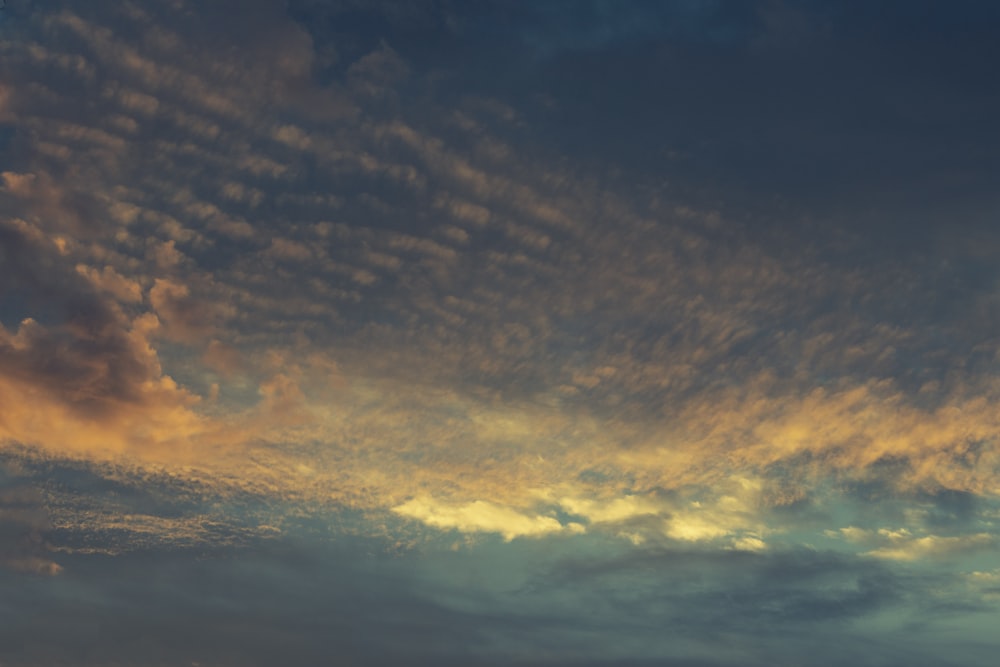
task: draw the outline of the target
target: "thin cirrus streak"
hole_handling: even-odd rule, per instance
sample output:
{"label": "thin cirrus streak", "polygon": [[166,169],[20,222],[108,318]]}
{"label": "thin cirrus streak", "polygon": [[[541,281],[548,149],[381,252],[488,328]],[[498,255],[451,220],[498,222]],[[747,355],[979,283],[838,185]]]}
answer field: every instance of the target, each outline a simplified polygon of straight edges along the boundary
{"label": "thin cirrus streak", "polygon": [[[703,567],[746,566],[754,582],[770,582],[769,554],[794,570],[803,554],[823,549],[832,571],[887,586],[836,604],[868,610],[901,598],[893,568],[964,562],[951,576],[981,605],[995,593],[996,569],[982,559],[996,549],[998,478],[996,287],[966,289],[955,266],[989,257],[991,238],[948,238],[923,255],[873,248],[864,229],[819,222],[788,207],[766,222],[690,195],[668,178],[637,178],[560,155],[540,134],[537,106],[573,118],[572,98],[527,96],[518,104],[481,94],[449,94],[447,73],[411,62],[387,40],[349,58],[324,47],[317,27],[337,3],[297,3],[295,11],[317,12],[314,24],[299,22],[275,4],[252,3],[237,16],[180,2],[96,4],[16,11],[0,26],[0,123],[15,130],[0,139],[5,153],[0,194],[0,451],[10,485],[0,487],[0,533],[11,536],[0,562],[19,573],[66,574],[60,559],[174,549],[245,549],[289,539],[313,518],[361,539],[378,538],[403,551],[443,538],[459,549],[588,539],[624,551],[593,567],[570,560],[566,567],[601,590],[628,568],[696,549],[713,554]],[[560,49],[600,49],[632,33],[625,22],[610,33],[587,33],[532,56],[559,62]],[[390,25],[407,11],[390,3],[379,5]],[[787,43],[753,42],[756,55]],[[453,30],[478,30],[469,15]]]}

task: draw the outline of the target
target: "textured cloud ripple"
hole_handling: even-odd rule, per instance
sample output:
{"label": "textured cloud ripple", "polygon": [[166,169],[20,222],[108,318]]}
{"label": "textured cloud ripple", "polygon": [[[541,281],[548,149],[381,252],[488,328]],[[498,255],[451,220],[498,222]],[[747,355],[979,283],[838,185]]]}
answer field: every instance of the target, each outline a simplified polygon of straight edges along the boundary
{"label": "textured cloud ripple", "polygon": [[995,155],[1000,101],[991,86],[1000,16],[991,4],[877,3],[879,11],[843,3],[365,2],[10,2],[0,20],[0,547],[0,665],[474,664],[697,665],[989,665],[995,660],[1000,538],[1000,306]]}

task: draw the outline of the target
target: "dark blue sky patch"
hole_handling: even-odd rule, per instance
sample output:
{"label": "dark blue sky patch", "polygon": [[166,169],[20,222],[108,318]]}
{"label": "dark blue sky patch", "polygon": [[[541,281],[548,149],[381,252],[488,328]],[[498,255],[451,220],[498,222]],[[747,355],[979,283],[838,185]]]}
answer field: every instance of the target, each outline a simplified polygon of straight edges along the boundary
{"label": "dark blue sky patch", "polygon": [[[967,200],[990,197],[990,146],[998,141],[992,110],[999,100],[987,84],[996,49],[994,8],[981,2],[964,5],[961,12],[929,3],[877,3],[859,12],[838,4],[632,3],[625,7],[595,2],[515,7],[481,3],[460,7],[438,4],[405,12],[394,5],[370,5],[338,15],[346,31],[372,35],[367,50],[383,39],[424,74],[447,66],[450,76],[467,71],[452,87],[498,97],[525,110],[541,141],[586,161],[609,161],[633,173],[656,173],[691,188],[710,186],[738,205],[784,198],[812,216],[837,216],[842,225],[857,217],[860,229],[897,235],[896,219],[909,228],[904,237],[922,236],[931,222],[929,207],[960,206]],[[468,52],[456,61],[435,60],[433,48],[454,57],[457,43]],[[336,32],[313,27],[315,38],[336,40]],[[973,216],[950,224],[980,225]],[[868,222],[873,212],[880,220],[874,231]],[[499,71],[483,72],[486,62]]]}

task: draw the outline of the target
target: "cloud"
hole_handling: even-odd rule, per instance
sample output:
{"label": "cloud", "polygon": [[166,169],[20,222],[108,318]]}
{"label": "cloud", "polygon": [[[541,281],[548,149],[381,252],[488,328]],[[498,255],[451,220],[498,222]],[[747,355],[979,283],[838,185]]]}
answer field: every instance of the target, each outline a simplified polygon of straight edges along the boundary
{"label": "cloud", "polygon": [[554,517],[542,515],[530,515],[511,508],[480,500],[460,505],[450,505],[428,498],[415,498],[391,509],[397,514],[416,519],[436,528],[447,529],[456,529],[463,532],[490,532],[499,533],[507,541],[520,537],[536,537],[557,533],[574,533],[583,532],[584,528],[581,524],[571,522],[564,525]]}
{"label": "cloud", "polygon": [[50,546],[46,535],[51,526],[41,495],[34,487],[11,478],[0,466],[0,567],[26,574],[53,576],[59,574],[63,568],[51,558],[49,551]]}
{"label": "cloud", "polygon": [[188,285],[157,278],[149,292],[149,301],[163,327],[163,333],[171,340],[189,343],[200,342],[211,336],[216,329],[216,321],[224,315],[223,309],[217,305],[193,296]]}
{"label": "cloud", "polygon": [[[96,221],[104,212],[105,208],[98,197],[82,188],[74,188],[58,182],[45,172],[3,172],[2,177],[5,192],[14,200],[11,204],[16,207],[30,211],[32,216],[41,221],[51,230],[83,239],[93,236],[98,230]],[[73,139],[74,130],[55,126],[54,131],[60,141]],[[87,134],[88,128],[77,128],[76,133]]]}
{"label": "cloud", "polygon": [[908,561],[926,557],[945,557],[977,550],[984,550],[995,546],[997,541],[994,535],[987,533],[980,533],[965,536],[943,537],[930,535],[909,539],[909,535],[901,535],[891,531],[886,536],[891,545],[872,550],[867,555],[887,559]]}
{"label": "cloud", "polygon": [[[707,543],[724,544],[731,548],[756,551],[768,547],[761,537],[774,530],[770,528],[769,504],[765,498],[763,480],[734,477],[728,480],[718,480],[709,496],[675,491],[669,495],[654,492],[596,499],[583,496],[560,496],[557,502],[562,510],[572,516],[579,516],[595,528],[609,531],[637,545],[647,543],[662,543],[665,538],[683,543]],[[574,490],[578,493],[586,492],[586,487],[581,485]]]}
{"label": "cloud", "polygon": [[[62,322],[50,328],[30,318],[24,319],[15,334],[3,330],[6,376],[37,384],[58,395],[67,403],[79,403],[83,408],[99,411],[102,399],[130,402],[135,394],[133,386],[160,372],[154,354],[142,338],[152,321],[139,317],[133,322],[113,301],[103,298],[78,276],[76,271],[62,262],[63,246],[29,223],[15,220],[0,224],[0,230],[7,253],[4,276],[9,289],[18,288],[55,309]],[[134,294],[133,284],[118,282],[125,285],[130,295]],[[113,280],[122,277],[112,272],[103,275]]]}
{"label": "cloud", "polygon": [[[84,654],[83,664],[137,661],[151,653],[173,661],[263,665],[282,658],[287,664],[309,664],[329,654],[332,645],[359,664],[493,664],[535,665],[543,652],[548,665],[691,664],[698,655],[705,666],[747,665],[746,644],[756,647],[751,664],[765,665],[768,658],[792,662],[812,659],[820,665],[933,664],[942,648],[930,649],[918,638],[903,643],[891,624],[884,637],[869,629],[906,610],[911,601],[923,602],[914,615],[920,621],[933,619],[933,605],[962,598],[940,597],[940,579],[907,577],[889,570],[883,562],[801,550],[768,555],[697,550],[636,550],[607,554],[585,536],[572,540],[495,542],[492,547],[412,551],[393,549],[390,541],[338,533],[335,540],[320,540],[305,524],[279,540],[260,539],[244,550],[221,547],[147,549],[111,557],[96,553],[62,554],[72,591],[54,585],[55,579],[5,579],[6,602],[21,611],[0,629],[5,659],[15,665],[69,659]],[[79,631],[79,604],[86,604],[88,622],[119,628],[130,640],[96,643],[90,633]],[[987,664],[972,647],[953,647],[972,664]],[[815,657],[815,642],[832,642],[823,656]],[[739,648],[719,651],[720,634]],[[240,623],[218,623],[218,616],[238,615]],[[44,610],[46,624],[35,621]],[[962,618],[976,620],[975,611]]]}
{"label": "cloud", "polygon": [[623,497],[613,498],[605,501],[568,497],[559,499],[559,504],[569,513],[582,516],[592,523],[619,522],[638,517],[660,514],[666,511],[664,504],[654,497],[632,495]]}
{"label": "cloud", "polygon": [[81,264],[76,266],[76,271],[87,278],[96,287],[109,293],[120,301],[130,303],[142,301],[142,287],[137,281],[128,279],[121,275],[113,267],[106,265],[101,271]]}
{"label": "cloud", "polygon": [[[344,664],[579,665],[992,665],[996,576],[983,559],[995,546],[998,452],[995,231],[964,220],[985,218],[978,157],[993,101],[962,93],[969,77],[954,77],[947,87],[899,76],[891,55],[957,72],[967,56],[919,39],[920,49],[873,49],[840,19],[772,5],[615,9],[591,2],[566,24],[563,10],[410,3],[64,3],[16,11],[0,44],[0,134],[5,163],[0,184],[0,459],[20,466],[15,482],[0,486],[0,663],[138,664],[152,655],[177,664],[317,664],[335,655]],[[972,195],[940,218],[981,230],[960,241],[927,230],[922,196],[968,185]],[[516,47],[549,35],[553,43],[530,54]],[[908,201],[873,223],[897,190]],[[843,99],[870,105],[844,113]]]}
{"label": "cloud", "polygon": [[[135,286],[112,270],[93,277],[64,261],[64,246],[30,223],[16,219],[0,222],[0,230],[9,261],[2,263],[6,288],[44,303],[53,323],[44,323],[27,316],[12,331],[0,323],[0,357],[3,361],[0,377],[0,395],[6,408],[0,424],[0,438],[38,445],[58,451],[82,454],[93,448],[105,455],[142,445],[187,437],[200,430],[200,418],[190,410],[198,397],[179,387],[173,379],[163,373],[157,353],[150,345],[150,334],[159,327],[157,319],[148,313],[132,317],[115,302],[115,290],[134,302]],[[94,277],[113,286],[105,295],[95,289]]]}
{"label": "cloud", "polygon": [[[583,162],[561,160],[547,140],[532,141],[531,105],[491,99],[412,97],[425,74],[399,46],[375,44],[315,78],[322,38],[271,7],[254,6],[234,19],[216,7],[180,12],[156,4],[115,10],[97,6],[35,12],[7,46],[11,109],[32,132],[16,136],[18,158],[4,177],[4,299],[5,398],[12,406],[3,435],[75,457],[120,455],[230,475],[271,493],[380,509],[407,507],[428,526],[508,535],[557,534],[568,524],[536,510],[539,497],[594,531],[745,549],[771,543],[768,514],[779,504],[763,496],[881,476],[898,491],[946,488],[978,496],[997,492],[997,386],[965,350],[985,349],[988,327],[952,313],[935,328],[913,318],[927,299],[943,304],[944,272],[901,261],[857,262],[802,241],[780,243],[721,206],[699,206],[648,182],[631,187]],[[735,478],[760,480],[759,497],[729,489]],[[611,48],[618,40],[589,36],[580,48]],[[82,89],[94,109],[68,113]]]}
{"label": "cloud", "polygon": [[[944,559],[969,555],[994,547],[998,539],[995,535],[985,532],[948,536],[914,533],[906,528],[893,529],[885,528],[874,530],[848,526],[837,531],[844,539],[870,549],[861,554],[882,559],[901,561],[912,561],[926,559]],[[827,531],[830,536],[835,535],[834,531]]]}

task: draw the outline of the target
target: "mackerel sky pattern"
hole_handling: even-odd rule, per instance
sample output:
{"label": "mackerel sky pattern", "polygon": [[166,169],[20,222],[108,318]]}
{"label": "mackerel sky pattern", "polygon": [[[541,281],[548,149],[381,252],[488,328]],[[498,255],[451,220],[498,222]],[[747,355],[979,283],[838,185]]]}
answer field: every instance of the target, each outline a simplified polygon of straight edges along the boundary
{"label": "mackerel sky pattern", "polygon": [[7,0],[0,20],[0,666],[406,665],[987,667],[996,664],[1000,618],[1000,122],[1000,6],[993,2],[724,0],[619,1],[133,0]]}

